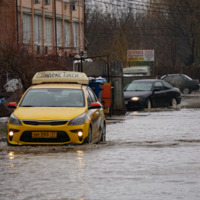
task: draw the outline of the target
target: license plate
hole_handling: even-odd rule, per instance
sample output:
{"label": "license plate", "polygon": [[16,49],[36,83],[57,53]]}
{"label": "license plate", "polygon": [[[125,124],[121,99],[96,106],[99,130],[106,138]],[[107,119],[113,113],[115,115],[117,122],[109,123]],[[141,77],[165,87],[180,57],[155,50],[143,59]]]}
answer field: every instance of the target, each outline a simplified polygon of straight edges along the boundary
{"label": "license plate", "polygon": [[125,104],[128,104],[128,101],[125,101]]}
{"label": "license plate", "polygon": [[56,138],[57,136],[57,132],[32,132],[32,138]]}

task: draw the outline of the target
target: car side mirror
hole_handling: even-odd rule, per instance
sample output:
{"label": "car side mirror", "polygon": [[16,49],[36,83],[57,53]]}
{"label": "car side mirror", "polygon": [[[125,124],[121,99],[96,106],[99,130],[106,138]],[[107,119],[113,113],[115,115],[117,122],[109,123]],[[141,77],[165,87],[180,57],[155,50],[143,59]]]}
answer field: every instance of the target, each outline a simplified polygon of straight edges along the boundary
{"label": "car side mirror", "polygon": [[16,108],[17,107],[17,103],[15,102],[11,102],[8,104],[8,108]]}
{"label": "car side mirror", "polygon": [[156,87],[153,91],[153,93],[161,90],[157,88]]}
{"label": "car side mirror", "polygon": [[102,107],[100,103],[96,102],[95,102],[91,103],[91,105],[89,107],[89,109],[97,109]]}

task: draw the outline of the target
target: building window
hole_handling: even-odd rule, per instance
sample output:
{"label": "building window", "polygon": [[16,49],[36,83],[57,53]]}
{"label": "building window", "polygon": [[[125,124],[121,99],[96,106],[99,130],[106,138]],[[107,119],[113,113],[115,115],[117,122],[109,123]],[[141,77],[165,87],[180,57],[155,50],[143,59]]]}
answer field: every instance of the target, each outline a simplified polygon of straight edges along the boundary
{"label": "building window", "polygon": [[42,44],[42,16],[34,15],[34,43],[37,44]]}
{"label": "building window", "polygon": [[50,18],[45,18],[45,45],[52,45],[52,31],[53,33],[52,26],[52,19]]}
{"label": "building window", "polygon": [[31,43],[31,15],[23,13],[23,42],[26,43]]}
{"label": "building window", "polygon": [[56,26],[57,30],[57,46],[62,46],[62,20],[57,19],[56,21],[56,25],[57,27]]}
{"label": "building window", "polygon": [[65,42],[65,47],[71,46],[70,45],[70,38],[71,40],[70,33],[70,23],[67,21],[65,21],[64,23],[64,27],[65,33],[64,31],[65,36],[64,34]]}
{"label": "building window", "polygon": [[79,23],[75,22],[73,24],[73,46],[75,47],[79,47],[78,34],[78,24]]}
{"label": "building window", "polygon": [[80,39],[81,45],[80,43],[81,50],[83,47],[83,36],[84,38],[83,31],[83,24],[81,22],[80,27]]}

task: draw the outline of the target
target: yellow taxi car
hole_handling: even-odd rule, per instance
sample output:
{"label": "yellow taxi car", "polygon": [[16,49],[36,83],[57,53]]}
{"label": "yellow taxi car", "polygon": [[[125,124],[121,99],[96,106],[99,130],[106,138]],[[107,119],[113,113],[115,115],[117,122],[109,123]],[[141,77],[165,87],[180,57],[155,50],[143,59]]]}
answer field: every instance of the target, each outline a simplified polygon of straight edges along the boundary
{"label": "yellow taxi car", "polygon": [[92,90],[88,86],[88,78],[84,73],[63,71],[45,71],[36,73],[32,80],[33,85],[25,92],[18,104],[15,101],[8,104],[8,108],[15,108],[8,121],[7,144],[10,145],[58,145],[73,144],[94,143],[106,140],[106,124],[102,106]]}

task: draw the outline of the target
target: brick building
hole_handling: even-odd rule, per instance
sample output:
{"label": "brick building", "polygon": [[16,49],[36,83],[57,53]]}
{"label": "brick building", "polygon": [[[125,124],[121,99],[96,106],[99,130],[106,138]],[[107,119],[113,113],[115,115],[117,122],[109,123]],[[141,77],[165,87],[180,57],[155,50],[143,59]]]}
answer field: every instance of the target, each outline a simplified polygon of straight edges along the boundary
{"label": "brick building", "polygon": [[11,33],[15,33],[15,37],[18,42],[31,45],[30,51],[36,54],[56,54],[60,56],[66,56],[78,54],[84,51],[84,0],[17,0],[0,0],[0,34]]}

